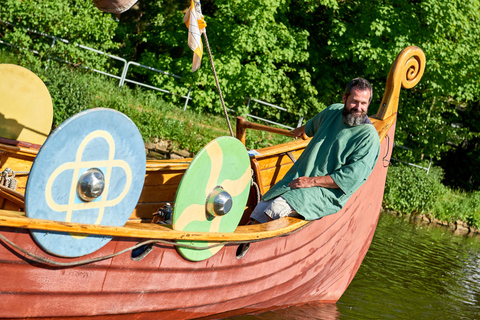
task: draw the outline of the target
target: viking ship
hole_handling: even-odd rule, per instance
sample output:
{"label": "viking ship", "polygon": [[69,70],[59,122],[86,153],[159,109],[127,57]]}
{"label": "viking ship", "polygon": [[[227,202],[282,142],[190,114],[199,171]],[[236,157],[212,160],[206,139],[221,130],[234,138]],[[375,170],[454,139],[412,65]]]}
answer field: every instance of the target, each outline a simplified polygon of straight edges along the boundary
{"label": "viking ship", "polygon": [[[399,54],[389,72],[384,95],[377,113],[370,118],[378,133],[381,143],[380,156],[370,177],[351,197],[341,211],[314,221],[309,221],[288,217],[262,224],[250,225],[246,223],[260,196],[281,179],[308,144],[309,140],[296,140],[247,153],[244,146],[247,131],[252,129],[291,135],[288,131],[251,123],[242,118],[237,119],[236,138],[217,138],[192,159],[145,161],[142,141],[118,138],[130,126],[128,119],[104,109],[91,111],[69,120],[47,138],[50,122],[30,121],[2,111],[8,130],[1,131],[0,156],[2,173],[0,223],[0,318],[9,319],[154,319],[221,318],[248,313],[254,313],[312,302],[335,303],[348,287],[366,254],[373,237],[380,212],[389,160],[392,152],[400,91],[414,87],[421,80],[425,67],[425,54],[417,47],[408,47]],[[3,87],[2,96],[17,89],[12,99],[16,110],[31,104],[32,95],[36,97],[34,109],[42,105],[41,118],[51,118],[51,102],[39,78],[18,66],[0,65],[5,70],[21,83],[27,82],[29,86]],[[124,124],[121,128],[105,128],[106,117]],[[170,205],[174,208],[171,225],[168,220]],[[120,159],[123,154],[134,161]]]}

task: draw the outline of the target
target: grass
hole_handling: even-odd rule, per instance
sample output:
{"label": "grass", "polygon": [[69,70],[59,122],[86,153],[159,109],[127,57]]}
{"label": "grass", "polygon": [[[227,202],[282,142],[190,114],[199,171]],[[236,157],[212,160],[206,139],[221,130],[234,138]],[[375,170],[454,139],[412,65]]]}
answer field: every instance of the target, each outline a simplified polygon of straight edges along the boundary
{"label": "grass", "polygon": [[400,164],[397,164],[390,167],[387,177],[383,206],[385,209],[392,210],[407,215],[414,215],[425,214],[431,218],[450,223],[453,223],[459,220],[466,223],[473,228],[480,229],[480,191],[468,192],[462,190],[452,189],[442,184],[443,174],[442,168],[438,167],[432,167],[428,175],[425,171],[413,167]]}
{"label": "grass", "polygon": [[[71,68],[51,62],[47,70],[41,69],[32,69],[45,83],[51,95],[54,108],[54,128],[70,117],[86,109],[101,107],[115,109],[127,115],[137,126],[145,142],[152,141],[157,138],[165,140],[171,140],[175,149],[183,149],[195,154],[209,142],[217,137],[231,135],[226,120],[223,115],[215,115],[196,112],[188,109],[183,112],[184,102],[166,101],[169,97],[155,91],[142,89],[138,87],[131,88],[127,86],[119,88],[118,81],[104,76],[76,68]],[[247,135],[247,148],[260,148],[292,140],[288,137],[250,130]],[[10,54],[0,51],[0,63],[11,63],[21,65],[23,64]],[[235,115],[229,114],[234,134],[235,132]],[[31,66],[23,65],[28,68]]]}

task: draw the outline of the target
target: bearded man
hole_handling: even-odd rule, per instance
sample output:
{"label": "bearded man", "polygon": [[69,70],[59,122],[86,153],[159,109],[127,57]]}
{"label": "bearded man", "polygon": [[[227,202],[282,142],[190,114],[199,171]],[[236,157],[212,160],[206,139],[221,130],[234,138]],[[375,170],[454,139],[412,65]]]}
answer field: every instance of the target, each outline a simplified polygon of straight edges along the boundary
{"label": "bearded man", "polygon": [[378,133],[367,116],[368,107],[372,99],[372,88],[369,82],[362,78],[356,78],[349,82],[343,95],[343,104],[333,104],[318,114],[304,125],[293,130],[295,138],[300,137],[304,132],[308,137],[313,137],[302,154],[283,178],[268,191],[252,213],[251,218],[253,223],[262,223],[285,216],[300,216],[307,220],[314,220],[340,211],[352,194],[365,182],[375,166],[379,154],[380,144]]}

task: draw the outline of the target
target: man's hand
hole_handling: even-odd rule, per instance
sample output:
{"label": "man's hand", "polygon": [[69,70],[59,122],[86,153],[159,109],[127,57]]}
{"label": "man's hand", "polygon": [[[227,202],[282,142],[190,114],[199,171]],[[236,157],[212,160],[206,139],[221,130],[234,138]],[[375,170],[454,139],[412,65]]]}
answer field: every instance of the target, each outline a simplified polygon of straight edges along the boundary
{"label": "man's hand", "polygon": [[288,184],[288,187],[290,187],[294,189],[301,188],[317,187],[332,188],[339,188],[339,187],[331,177],[327,175],[328,176],[313,177],[309,177],[303,176],[296,179],[295,179]]}
{"label": "man's hand", "polygon": [[293,135],[296,140],[298,138],[305,134],[305,126],[300,126],[302,127],[298,127],[292,130]]}
{"label": "man's hand", "polygon": [[288,187],[295,188],[293,189],[300,188],[307,188],[315,186],[314,181],[314,177],[309,177],[303,176],[296,179],[295,179],[288,184]]}

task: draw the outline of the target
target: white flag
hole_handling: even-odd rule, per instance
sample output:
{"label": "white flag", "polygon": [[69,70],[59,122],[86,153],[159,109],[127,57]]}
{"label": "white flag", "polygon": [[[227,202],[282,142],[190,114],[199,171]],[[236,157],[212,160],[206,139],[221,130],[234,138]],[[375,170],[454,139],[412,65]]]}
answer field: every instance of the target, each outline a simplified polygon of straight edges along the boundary
{"label": "white flag", "polygon": [[200,0],[191,0],[191,4],[189,8],[184,17],[184,21],[186,25],[189,30],[188,35],[188,44],[190,48],[194,51],[192,67],[192,72],[196,71],[200,66],[203,53],[203,46],[201,38],[201,34],[204,32],[206,25],[204,18],[201,12]]}

